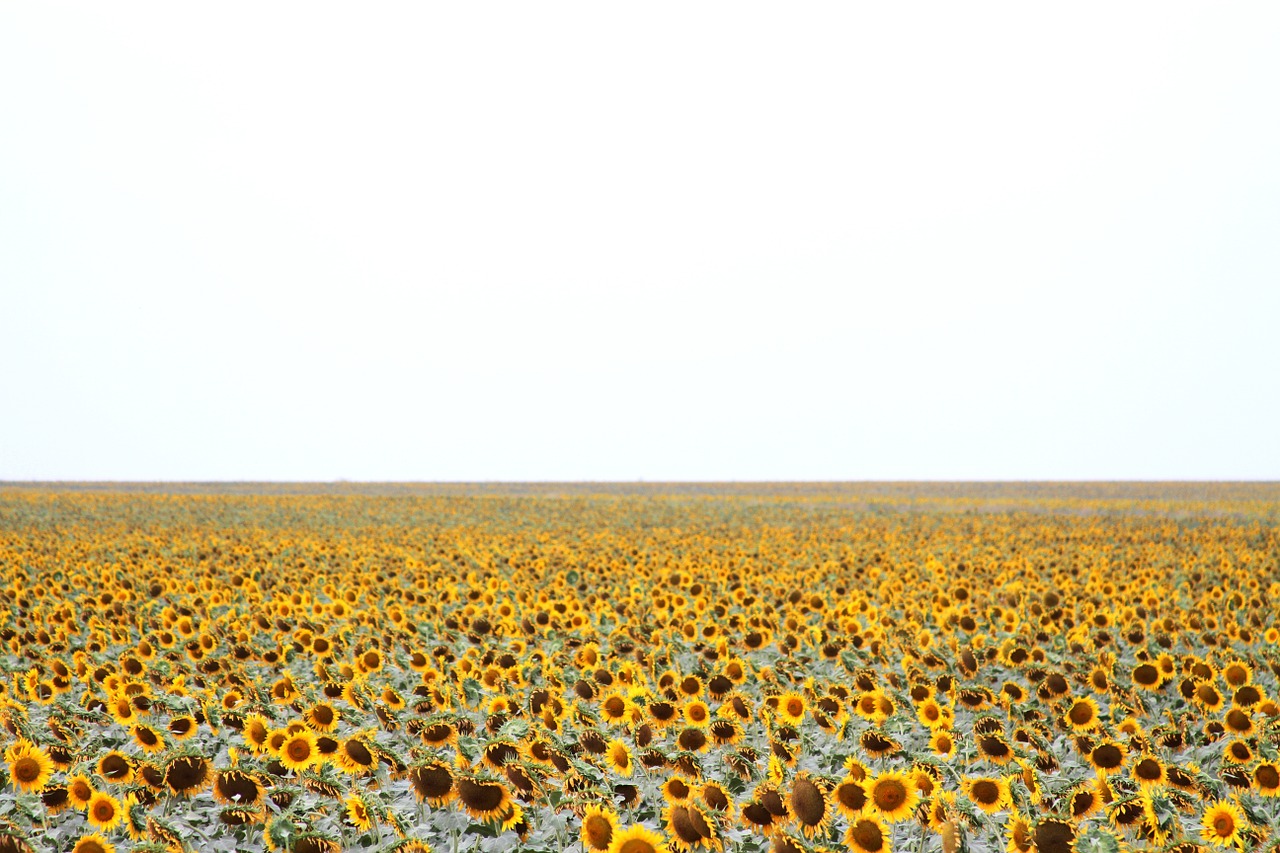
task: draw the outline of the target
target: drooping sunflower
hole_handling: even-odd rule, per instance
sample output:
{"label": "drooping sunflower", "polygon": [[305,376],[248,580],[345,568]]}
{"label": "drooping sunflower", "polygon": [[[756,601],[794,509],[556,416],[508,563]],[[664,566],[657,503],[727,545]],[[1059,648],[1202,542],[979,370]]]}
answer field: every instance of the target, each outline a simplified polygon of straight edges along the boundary
{"label": "drooping sunflower", "polygon": [[806,838],[812,838],[823,834],[831,819],[833,811],[828,801],[826,788],[806,772],[802,771],[794,779],[788,801],[789,809],[799,828]]}
{"label": "drooping sunflower", "polygon": [[195,718],[189,715],[182,715],[170,719],[166,727],[169,733],[175,738],[179,740],[184,740],[193,736],[197,731],[198,727]]}
{"label": "drooping sunflower", "polygon": [[1201,820],[1201,838],[1208,843],[1222,847],[1239,846],[1241,839],[1241,830],[1244,824],[1244,817],[1238,805],[1226,800],[1217,800],[1207,806]]}
{"label": "drooping sunflower", "polygon": [[1134,667],[1131,677],[1133,685],[1141,690],[1152,691],[1157,691],[1164,685],[1165,680],[1160,671],[1154,663],[1141,663]]}
{"label": "drooping sunflower", "polygon": [[510,800],[510,795],[506,787],[496,780],[486,779],[471,775],[460,775],[455,780],[456,795],[465,810],[475,819],[484,822],[492,822],[504,813]]}
{"label": "drooping sunflower", "polygon": [[687,726],[681,730],[676,739],[677,747],[688,752],[705,752],[710,746],[710,742],[704,729],[696,726]]}
{"label": "drooping sunflower", "polygon": [[56,815],[72,806],[68,790],[65,785],[45,786],[41,794],[41,801],[48,815]]}
{"label": "drooping sunflower", "polygon": [[891,824],[908,819],[920,800],[920,793],[910,775],[900,772],[886,771],[863,783],[867,801],[867,809],[872,817],[878,818],[882,823]]}
{"label": "drooping sunflower", "polygon": [[661,786],[661,791],[664,799],[670,804],[675,804],[687,802],[693,794],[693,787],[688,780],[676,773],[668,777]]}
{"label": "drooping sunflower", "polygon": [[1034,850],[1038,853],[1074,853],[1076,834],[1075,828],[1068,822],[1057,818],[1047,818],[1037,821],[1032,830],[1032,838]]}
{"label": "drooping sunflower", "polygon": [[431,761],[424,764],[413,767],[408,771],[408,777],[416,797],[434,807],[444,806],[455,796],[454,777],[448,765],[441,761]]}
{"label": "drooping sunflower", "polygon": [[111,750],[101,756],[97,764],[97,773],[109,782],[119,785],[127,784],[133,780],[134,774],[134,766],[129,757],[122,753],[115,750]]}
{"label": "drooping sunflower", "polygon": [[671,853],[661,835],[651,831],[640,825],[635,825],[615,832],[606,853]]}
{"label": "drooping sunflower", "polygon": [[613,837],[618,827],[618,815],[612,810],[592,805],[587,807],[583,815],[579,836],[585,850],[597,853],[603,853],[609,849]]}
{"label": "drooping sunflower", "polygon": [[221,804],[251,809],[262,801],[264,789],[259,780],[252,774],[240,770],[230,769],[217,772],[214,777],[213,788],[214,796]]}
{"label": "drooping sunflower", "polygon": [[1093,814],[1102,808],[1102,798],[1096,785],[1090,782],[1084,782],[1073,788],[1068,794],[1067,798],[1072,819],[1076,821],[1080,821]]}
{"label": "drooping sunflower", "polygon": [[1124,766],[1126,758],[1126,749],[1122,744],[1111,740],[1106,740],[1095,744],[1089,752],[1087,758],[1096,771],[1103,774],[1108,774],[1117,772]]}
{"label": "drooping sunflower", "polygon": [[672,844],[677,850],[687,851],[696,846],[707,844],[714,846],[716,832],[712,823],[696,803],[691,802],[684,804],[672,804],[667,807],[664,817],[664,823],[668,834],[672,840]]}
{"label": "drooping sunflower", "polygon": [[900,743],[885,734],[874,729],[868,729],[860,735],[859,743],[868,756],[875,758],[881,758],[899,752],[902,748]]}
{"label": "drooping sunflower", "polygon": [[1130,774],[1138,783],[1141,789],[1153,789],[1164,785],[1167,780],[1165,765],[1155,756],[1150,754],[1143,754],[1135,761],[1130,770]]}
{"label": "drooping sunflower", "polygon": [[209,783],[211,776],[211,765],[206,757],[195,755],[188,755],[175,758],[165,768],[165,782],[174,794],[190,797],[200,792]]}
{"label": "drooping sunflower", "polygon": [[153,753],[161,751],[165,748],[165,743],[160,733],[150,726],[143,724],[135,724],[132,728],[131,733],[134,741],[147,753]]}
{"label": "drooping sunflower", "polygon": [[91,797],[86,809],[86,819],[90,825],[99,830],[108,831],[120,824],[124,817],[122,805],[119,800],[104,792],[95,792]]}

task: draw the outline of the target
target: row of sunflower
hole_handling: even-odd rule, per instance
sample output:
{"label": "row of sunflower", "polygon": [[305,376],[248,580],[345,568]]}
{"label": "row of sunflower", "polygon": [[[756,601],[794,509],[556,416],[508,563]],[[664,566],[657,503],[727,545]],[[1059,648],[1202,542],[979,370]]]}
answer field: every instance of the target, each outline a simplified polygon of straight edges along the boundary
{"label": "row of sunflower", "polygon": [[1274,504],[1258,500],[1194,513],[1185,505],[1031,504],[1016,512],[986,512],[957,498],[927,511],[865,511],[847,496],[723,495],[569,498],[142,495],[0,491],[0,715],[0,851],[358,850],[805,851],[971,850],[1280,849],[1272,829],[1280,820],[1280,634],[1272,603],[1280,591]]}

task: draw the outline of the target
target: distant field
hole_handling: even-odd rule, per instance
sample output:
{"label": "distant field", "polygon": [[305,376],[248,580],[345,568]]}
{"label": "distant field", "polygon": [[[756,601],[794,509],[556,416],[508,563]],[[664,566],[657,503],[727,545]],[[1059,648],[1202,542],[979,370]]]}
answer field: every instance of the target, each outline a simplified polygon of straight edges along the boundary
{"label": "distant field", "polygon": [[0,484],[0,851],[214,850],[751,851],[996,851],[1280,849],[1280,483]]}

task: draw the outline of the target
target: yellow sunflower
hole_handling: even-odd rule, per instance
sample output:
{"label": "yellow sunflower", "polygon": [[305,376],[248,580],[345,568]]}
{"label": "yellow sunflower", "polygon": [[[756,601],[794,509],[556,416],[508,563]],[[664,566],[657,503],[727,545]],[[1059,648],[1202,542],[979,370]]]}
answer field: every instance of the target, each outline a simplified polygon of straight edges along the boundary
{"label": "yellow sunflower", "polygon": [[869,812],[886,824],[892,824],[908,819],[920,799],[920,794],[915,783],[911,777],[904,773],[889,771],[881,774],[863,783]]}
{"label": "yellow sunflower", "polygon": [[71,853],[115,853],[116,849],[105,837],[98,833],[91,833],[80,837],[73,848]]}
{"label": "yellow sunflower", "polygon": [[961,788],[964,794],[968,799],[986,813],[991,814],[1001,811],[1011,806],[1011,794],[1009,782],[1006,778],[979,777],[964,778]]}
{"label": "yellow sunflower", "polygon": [[53,769],[53,761],[45,750],[35,744],[25,741],[7,750],[9,775],[14,785],[22,792],[37,792],[43,789],[51,777]]}
{"label": "yellow sunflower", "polygon": [[612,810],[593,805],[588,807],[583,815],[579,834],[584,850],[602,853],[608,850],[618,826],[618,815]]}
{"label": "yellow sunflower", "polygon": [[315,763],[319,757],[316,736],[309,730],[304,729],[286,737],[279,747],[278,752],[281,763],[287,768],[296,772],[300,772]]}
{"label": "yellow sunflower", "polygon": [[1207,807],[1201,819],[1201,839],[1211,844],[1224,847],[1239,846],[1241,839],[1240,831],[1245,821],[1239,806],[1229,801],[1218,800]]}
{"label": "yellow sunflower", "polygon": [[119,800],[104,792],[96,792],[91,796],[86,809],[86,817],[89,824],[99,830],[108,831],[118,825],[124,818],[122,806]]}
{"label": "yellow sunflower", "polygon": [[606,853],[671,853],[662,836],[640,825],[635,825],[614,833]]}

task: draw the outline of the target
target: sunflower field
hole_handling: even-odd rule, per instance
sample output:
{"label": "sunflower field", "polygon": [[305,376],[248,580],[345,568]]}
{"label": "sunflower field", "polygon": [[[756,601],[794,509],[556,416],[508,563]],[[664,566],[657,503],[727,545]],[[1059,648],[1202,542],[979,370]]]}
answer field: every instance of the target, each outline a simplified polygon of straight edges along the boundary
{"label": "sunflower field", "polygon": [[0,852],[361,851],[652,853],[659,851],[963,851],[1280,850],[1280,487],[1273,484],[810,484],[661,486],[3,487],[0,501]]}

